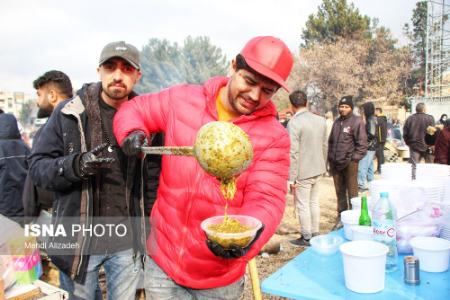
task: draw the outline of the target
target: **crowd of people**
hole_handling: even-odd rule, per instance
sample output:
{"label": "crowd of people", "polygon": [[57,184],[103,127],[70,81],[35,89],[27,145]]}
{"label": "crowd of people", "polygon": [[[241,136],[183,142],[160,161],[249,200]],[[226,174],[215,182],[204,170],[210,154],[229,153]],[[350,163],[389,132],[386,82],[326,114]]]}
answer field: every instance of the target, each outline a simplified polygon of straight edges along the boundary
{"label": "crowd of people", "polygon": [[[333,177],[337,201],[337,216],[333,229],[342,227],[339,217],[340,213],[351,208],[351,199],[369,190],[369,182],[374,180],[375,173],[381,174],[381,165],[385,163],[384,151],[390,125],[400,127],[398,120],[394,120],[389,123],[381,107],[376,107],[372,101],[366,101],[360,106],[361,116],[354,114],[354,97],[350,95],[342,97],[338,103],[339,116],[333,121],[332,112],[327,112],[324,117],[311,113],[308,108],[307,96],[303,91],[298,90],[289,95],[291,109],[294,114],[286,126],[291,139],[290,156],[291,161],[290,168],[289,185],[293,195],[299,221],[301,234],[299,238],[289,242],[298,246],[309,246],[309,239],[319,233],[320,207],[318,197],[318,192],[321,177],[326,174]],[[423,161],[431,163],[449,164],[450,150],[450,142],[449,135],[450,123],[447,119],[447,115],[443,114],[436,124],[433,117],[425,113],[425,103],[417,103],[416,112],[407,119],[403,127],[403,138],[409,149],[410,155],[409,162],[416,163]],[[375,157],[377,162],[376,170],[374,162]],[[320,149],[324,152],[322,156]]]}
{"label": "crowd of people", "polygon": [[[277,112],[270,98],[281,88],[289,91],[286,82],[293,65],[293,56],[283,41],[270,35],[251,38],[230,63],[230,74],[226,77],[213,77],[201,85],[185,84],[174,86],[152,94],[137,95],[133,89],[142,76],[139,50],[123,41],[109,43],[101,50],[97,68],[99,82],[85,84],[73,94],[70,78],[61,71],[48,71],[33,82],[38,97],[39,117],[50,117],[35,135],[31,151],[21,139],[16,120],[12,114],[0,112],[0,213],[8,217],[23,217],[23,223],[29,222],[44,213],[50,214],[54,225],[66,225],[71,222],[86,226],[112,220],[115,225],[123,225],[127,234],[121,237],[80,235],[54,237],[54,241],[75,243],[80,246],[62,254],[48,251],[49,258],[59,270],[61,287],[69,292],[71,299],[100,299],[98,277],[101,268],[106,274],[107,295],[109,299],[134,299],[140,276],[148,299],[239,299],[243,292],[246,265],[273,235],[283,216],[287,187],[293,192],[301,228],[299,238],[289,242],[297,246],[309,246],[309,240],[320,232],[320,204],[318,193],[322,176],[327,173],[333,177],[337,199],[337,214],[352,207],[349,200],[368,188],[368,184],[374,177],[374,156],[378,160],[377,172],[384,161],[384,148],[388,125],[382,110],[367,100],[362,106],[363,116],[354,114],[354,98],[350,95],[342,97],[337,104],[339,115],[336,119],[329,112],[323,117],[310,111],[307,94],[300,90],[291,91],[289,98],[293,117],[283,127],[277,119]],[[228,203],[220,192],[219,181],[204,171],[193,157],[145,155],[140,151],[143,146],[192,146],[200,126],[213,121],[233,122],[247,133],[253,145],[253,162],[237,178],[235,198]],[[264,223],[250,246],[225,248],[207,238],[200,228],[200,223],[210,216],[223,215],[226,204],[229,214],[251,215]],[[422,158],[430,162],[426,142],[427,128],[435,126],[433,118],[425,113],[423,104],[418,104],[416,113],[405,121],[404,138],[411,150],[411,160],[418,162]],[[449,122],[442,116],[433,147],[436,162],[449,164]]]}

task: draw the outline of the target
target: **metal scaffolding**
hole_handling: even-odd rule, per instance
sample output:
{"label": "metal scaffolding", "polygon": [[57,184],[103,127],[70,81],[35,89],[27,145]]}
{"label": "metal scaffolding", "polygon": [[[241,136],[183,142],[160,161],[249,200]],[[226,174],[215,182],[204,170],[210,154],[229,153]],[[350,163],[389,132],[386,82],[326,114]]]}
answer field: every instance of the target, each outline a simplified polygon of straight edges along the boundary
{"label": "metal scaffolding", "polygon": [[426,50],[426,77],[425,96],[428,103],[446,103],[450,102],[450,4],[450,0],[427,0],[427,15]]}

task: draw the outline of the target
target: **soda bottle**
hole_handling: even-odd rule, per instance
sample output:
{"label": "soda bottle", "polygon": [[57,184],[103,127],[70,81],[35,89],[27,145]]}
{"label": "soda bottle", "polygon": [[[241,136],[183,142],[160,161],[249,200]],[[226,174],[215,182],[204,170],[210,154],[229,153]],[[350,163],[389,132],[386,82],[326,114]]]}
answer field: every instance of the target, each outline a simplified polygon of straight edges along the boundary
{"label": "soda bottle", "polygon": [[386,265],[386,272],[394,272],[397,268],[397,255],[398,257],[396,238],[396,212],[394,207],[389,200],[388,192],[380,192],[380,198],[375,205],[372,214],[372,223],[374,236],[374,240],[382,243],[386,245],[389,250],[387,254]]}
{"label": "soda bottle", "polygon": [[361,198],[361,213],[359,219],[359,225],[366,226],[371,226],[371,219],[368,213],[367,197],[364,194]]}

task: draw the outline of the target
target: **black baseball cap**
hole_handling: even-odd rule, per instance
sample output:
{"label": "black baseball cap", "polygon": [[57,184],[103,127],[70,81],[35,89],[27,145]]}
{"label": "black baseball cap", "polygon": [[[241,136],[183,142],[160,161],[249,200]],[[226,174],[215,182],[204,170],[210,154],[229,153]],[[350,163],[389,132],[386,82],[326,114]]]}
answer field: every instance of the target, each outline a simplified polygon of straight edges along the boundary
{"label": "black baseball cap", "polygon": [[119,57],[125,60],[138,70],[140,69],[140,65],[139,52],[136,47],[123,41],[116,41],[118,42],[113,42],[106,45],[103,49],[100,56],[99,65],[101,65],[108,60],[114,57]]}

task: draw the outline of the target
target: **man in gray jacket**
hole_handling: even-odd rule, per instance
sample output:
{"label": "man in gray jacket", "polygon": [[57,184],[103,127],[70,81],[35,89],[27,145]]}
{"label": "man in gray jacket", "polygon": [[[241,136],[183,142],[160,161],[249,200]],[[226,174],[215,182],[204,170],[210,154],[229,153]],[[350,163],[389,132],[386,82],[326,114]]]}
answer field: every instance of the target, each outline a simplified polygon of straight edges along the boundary
{"label": "man in gray jacket", "polygon": [[327,128],[325,119],[310,112],[308,108],[306,94],[300,90],[292,92],[289,97],[294,115],[287,125],[291,143],[290,152],[290,158],[291,162],[289,180],[290,186],[293,193],[301,227],[301,237],[289,242],[297,246],[309,246],[309,241],[311,237],[319,234],[320,213],[319,196],[319,185],[321,176],[326,172],[327,140]]}

